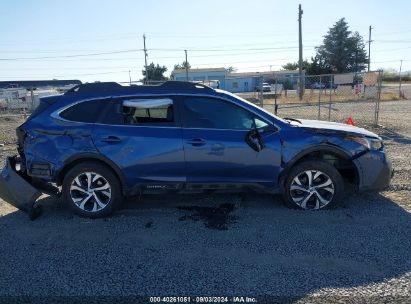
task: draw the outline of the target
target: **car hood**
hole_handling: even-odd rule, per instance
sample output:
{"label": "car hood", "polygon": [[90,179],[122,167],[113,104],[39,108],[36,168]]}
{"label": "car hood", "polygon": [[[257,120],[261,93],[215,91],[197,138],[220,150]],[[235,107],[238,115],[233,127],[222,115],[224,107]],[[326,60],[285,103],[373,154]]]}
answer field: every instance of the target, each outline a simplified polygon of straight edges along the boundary
{"label": "car hood", "polygon": [[308,120],[300,119],[301,124],[294,124],[297,126],[305,128],[324,130],[329,130],[347,133],[363,135],[368,137],[379,138],[379,136],[378,135],[363,128],[358,127],[346,124],[333,122],[313,120]]}

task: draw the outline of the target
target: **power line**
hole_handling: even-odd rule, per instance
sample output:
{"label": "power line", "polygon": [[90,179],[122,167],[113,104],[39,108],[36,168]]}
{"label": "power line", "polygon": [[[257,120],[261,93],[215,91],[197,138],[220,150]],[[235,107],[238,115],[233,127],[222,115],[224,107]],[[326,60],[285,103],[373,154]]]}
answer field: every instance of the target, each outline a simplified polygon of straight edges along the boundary
{"label": "power line", "polygon": [[[129,71],[130,70],[124,70],[120,71],[106,72],[96,73],[92,73],[74,74],[54,75],[52,73],[45,75],[47,74],[38,75],[40,74],[34,75],[24,75],[24,77],[54,77],[52,78],[63,77],[82,76],[104,75],[107,74],[114,74],[125,73]],[[15,76],[11,76],[13,77],[7,76],[0,76],[0,78],[8,78],[6,79],[13,78],[21,78],[23,77]]]}
{"label": "power line", "polygon": [[377,40],[373,40],[373,42],[384,43],[411,43],[411,40],[383,40],[379,39]]}
{"label": "power line", "polygon": [[[43,67],[45,66],[37,67],[30,67],[18,68],[14,67],[6,68],[2,68],[2,70],[17,71],[40,70],[96,70],[103,69],[101,70],[114,69],[129,69],[131,66],[101,66],[101,65],[97,67],[93,66],[89,67],[80,66],[82,67],[72,67],[74,66],[66,67]],[[256,60],[238,61],[229,61],[221,62],[203,63],[195,64],[195,66],[207,66],[224,65],[222,66],[228,65],[244,63],[259,62],[266,62],[287,61],[291,61],[296,59],[294,58],[279,58],[275,59],[271,58],[271,59]],[[135,59],[142,59],[140,58],[132,58]],[[276,65],[271,64],[275,67]],[[280,64],[276,66],[281,66]]]}
{"label": "power line", "polygon": [[394,62],[398,62],[402,61],[404,62],[411,61],[411,59],[406,60],[396,59],[398,60],[393,60],[377,61],[372,61],[372,63],[383,63]]}
{"label": "power line", "polygon": [[[22,61],[26,60],[47,61],[77,61],[81,60],[81,57],[96,56],[98,55],[83,54],[81,55],[59,56],[30,57],[8,58],[0,58],[0,61]],[[258,51],[246,50],[246,52],[225,53],[204,55],[194,55],[189,58],[201,58],[214,57],[218,56],[219,57],[230,56],[247,55],[251,55],[269,53],[275,52],[279,50]],[[120,58],[109,58],[87,59],[83,59],[88,61],[93,60],[100,61],[131,60],[140,60],[144,57]],[[154,57],[151,59],[178,59],[182,56],[159,56],[158,57]],[[141,51],[144,49],[138,49],[134,50],[128,50],[127,53],[130,52]],[[69,58],[74,58],[80,57],[80,59],[66,59]]]}
{"label": "power line", "polygon": [[[46,50],[42,49],[38,50],[32,49],[30,51],[26,50],[20,50],[22,49],[16,50],[0,50],[0,53],[21,53],[28,54],[46,53],[46,54],[50,53],[73,52],[102,52],[102,50],[90,49],[69,49],[65,48],[63,49],[50,49]],[[237,44],[221,45],[213,46],[207,45],[206,50],[210,48],[213,49],[222,49],[229,48],[228,50],[238,47],[255,46],[266,46],[269,48],[287,49],[291,46],[284,45],[279,47],[279,43],[275,43],[271,42],[267,43],[257,43],[243,43]],[[200,50],[201,51],[205,49],[204,47],[194,46],[183,46],[185,47],[174,48],[170,50],[181,51],[185,49],[192,51]],[[106,50],[103,52],[109,52],[116,51],[118,50]],[[168,49],[162,48],[157,49],[160,50],[166,50]],[[158,50],[153,48],[152,50]]]}
{"label": "power line", "polygon": [[296,59],[294,58],[279,58],[277,59],[273,59],[255,60],[242,61],[228,62],[222,62],[201,64],[196,64],[196,66],[213,65],[217,65],[222,64],[220,65],[233,64],[245,63],[254,62],[266,62],[283,61],[291,61]]}
{"label": "power line", "polygon": [[[292,46],[290,47],[273,47],[253,48],[240,48],[234,49],[236,48],[226,49],[220,49],[216,48],[212,49],[190,49],[190,52],[216,52],[237,51],[249,51],[270,50],[283,50],[296,49],[299,47]],[[172,48],[168,49],[158,48],[148,49],[151,51],[169,51],[171,52],[176,51],[180,52],[185,50],[186,49],[178,48]]]}
{"label": "power line", "polygon": [[409,49],[411,49],[411,47],[403,47],[405,48],[401,48],[387,49],[375,50],[372,52],[380,52],[395,51]]}
{"label": "power line", "polygon": [[[259,37],[265,37],[269,36],[274,37],[281,37],[293,35],[293,31],[280,30],[280,31],[251,32],[217,33],[210,33],[206,34],[192,33],[180,34],[170,33],[150,34],[151,37],[165,39],[188,38],[205,38],[230,37],[242,37],[246,36]],[[141,33],[134,32],[132,33],[123,33],[119,33],[106,35],[93,35],[93,37],[82,37],[78,36],[72,37],[61,37],[46,39],[42,39],[42,37],[34,39],[27,39],[23,40],[31,44],[29,45],[38,44],[42,45],[48,42],[58,42],[60,45],[65,43],[70,44],[77,43],[113,40],[133,39],[141,37]],[[21,45],[21,40],[3,40],[0,44],[1,46],[10,45]],[[310,32],[306,34],[319,34],[315,30]]]}
{"label": "power line", "polygon": [[2,70],[17,71],[36,70],[93,70],[104,69],[102,70],[113,69],[127,69],[131,67],[127,66],[121,66],[123,67],[115,66],[109,66],[103,67],[105,66],[101,66],[97,67],[31,67],[17,68],[11,67],[13,68],[2,68]]}
{"label": "power line", "polygon": [[50,59],[63,58],[70,58],[81,57],[96,56],[114,54],[128,53],[132,52],[141,51],[141,49],[133,49],[131,50],[124,50],[108,52],[95,53],[83,54],[68,55],[54,56],[31,57],[8,58],[0,58],[0,61],[8,61],[27,60]]}

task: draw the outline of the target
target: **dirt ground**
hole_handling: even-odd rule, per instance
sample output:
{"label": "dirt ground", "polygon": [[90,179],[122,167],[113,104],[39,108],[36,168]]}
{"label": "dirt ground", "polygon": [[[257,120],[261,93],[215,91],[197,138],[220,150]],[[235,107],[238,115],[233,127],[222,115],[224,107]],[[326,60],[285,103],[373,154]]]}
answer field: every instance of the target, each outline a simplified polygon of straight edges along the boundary
{"label": "dirt ground", "polygon": [[[40,201],[45,207],[44,214],[34,222],[29,221],[26,215],[0,200],[0,298],[29,296],[46,297],[85,297],[93,295],[126,297],[141,296],[147,301],[149,296],[255,296],[263,298],[304,303],[350,299],[366,302],[406,302],[411,300],[411,189],[411,101],[397,101],[383,107],[380,116],[384,127],[370,128],[384,138],[386,148],[395,168],[395,174],[390,188],[379,193],[348,193],[340,208],[331,211],[307,212],[286,209],[281,202],[281,198],[264,195],[190,195],[146,196],[126,201],[122,209],[110,218],[95,220],[82,219],[71,214],[61,201],[45,196]],[[17,116],[0,118],[0,166],[5,156],[15,153],[15,129],[23,120]]]}

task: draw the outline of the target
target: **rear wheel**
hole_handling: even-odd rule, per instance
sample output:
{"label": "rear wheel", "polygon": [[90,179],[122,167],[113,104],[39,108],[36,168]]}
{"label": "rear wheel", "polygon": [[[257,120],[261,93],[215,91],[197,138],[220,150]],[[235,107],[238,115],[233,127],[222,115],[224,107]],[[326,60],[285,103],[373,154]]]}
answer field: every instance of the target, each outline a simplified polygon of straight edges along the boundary
{"label": "rear wheel", "polygon": [[319,160],[314,160],[310,161],[306,161],[296,165],[289,173],[286,180],[283,194],[285,203],[288,207],[307,210],[311,210],[328,209],[337,206],[342,194],[344,185],[342,177],[335,167],[325,161]]}
{"label": "rear wheel", "polygon": [[116,210],[122,199],[120,183],[117,178],[111,170],[102,164],[94,162],[83,162],[71,168],[64,178],[63,183],[63,197],[73,211],[81,217],[97,218],[107,216]]}

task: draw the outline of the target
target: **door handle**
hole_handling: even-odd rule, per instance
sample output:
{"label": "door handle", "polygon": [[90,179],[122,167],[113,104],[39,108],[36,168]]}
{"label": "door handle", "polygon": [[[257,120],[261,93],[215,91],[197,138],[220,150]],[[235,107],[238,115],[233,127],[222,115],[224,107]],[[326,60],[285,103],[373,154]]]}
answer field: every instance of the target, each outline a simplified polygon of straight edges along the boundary
{"label": "door handle", "polygon": [[108,136],[104,138],[103,137],[101,141],[103,142],[110,143],[117,143],[121,142],[121,139],[119,137],[113,136]]}
{"label": "door handle", "polygon": [[200,138],[194,138],[196,139],[191,139],[186,141],[187,144],[191,144],[193,146],[202,146],[206,144],[206,141]]}

